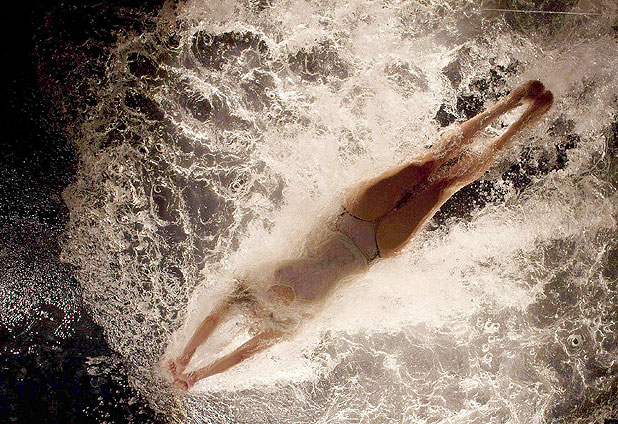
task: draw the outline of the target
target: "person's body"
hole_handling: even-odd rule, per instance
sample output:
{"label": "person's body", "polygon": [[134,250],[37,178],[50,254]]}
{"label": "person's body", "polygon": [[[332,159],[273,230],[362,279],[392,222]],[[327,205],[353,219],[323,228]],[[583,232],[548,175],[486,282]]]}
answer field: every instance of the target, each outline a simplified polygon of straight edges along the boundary
{"label": "person's body", "polygon": [[[198,370],[187,373],[183,372],[195,352],[237,303],[243,303],[263,312],[265,304],[299,309],[322,300],[340,280],[363,270],[378,257],[389,257],[401,249],[409,239],[419,232],[437,211],[455,192],[479,178],[493,163],[497,154],[509,146],[522,128],[540,118],[552,106],[553,96],[539,81],[530,81],[520,86],[490,109],[459,125],[457,134],[449,133],[425,155],[357,187],[345,201],[343,211],[314,253],[300,259],[283,262],[269,275],[272,279],[261,292],[253,290],[248,286],[241,285],[235,294],[221,303],[200,325],[178,358],[167,361],[167,368],[172,375],[176,387],[186,390],[199,380],[224,371],[263,350],[287,335],[294,326],[287,323],[289,316],[277,317],[269,313],[274,325],[261,329],[255,336],[231,353]],[[500,136],[489,143],[483,152],[476,155],[462,155],[466,146],[470,145],[476,135],[498,117],[523,103],[530,102],[521,117]]]}

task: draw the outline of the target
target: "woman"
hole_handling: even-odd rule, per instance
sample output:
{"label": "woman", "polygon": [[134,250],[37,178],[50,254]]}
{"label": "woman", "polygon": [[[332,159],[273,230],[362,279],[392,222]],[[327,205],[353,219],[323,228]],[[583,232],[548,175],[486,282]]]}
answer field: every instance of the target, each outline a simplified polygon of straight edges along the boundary
{"label": "woman", "polygon": [[[437,211],[455,192],[479,178],[493,163],[497,154],[510,145],[522,128],[538,120],[552,106],[553,96],[539,81],[529,81],[514,90],[490,109],[461,124],[456,131],[445,134],[438,145],[432,148],[428,154],[365,183],[354,191],[344,203],[344,210],[331,225],[321,243],[310,248],[304,257],[277,264],[272,272],[265,271],[260,274],[268,276],[262,284],[239,283],[239,289],[203,320],[178,358],[167,361],[167,367],[173,378],[176,387],[187,391],[196,381],[224,371],[270,346],[292,332],[303,312],[320,303],[338,282],[366,269],[375,259],[392,256],[431,219]],[[184,371],[196,350],[209,336],[220,322],[239,305],[250,309],[256,321],[266,322],[251,339],[229,354],[198,370],[186,373]],[[478,133],[500,116],[527,101],[528,106],[517,121],[476,155],[464,151]]]}

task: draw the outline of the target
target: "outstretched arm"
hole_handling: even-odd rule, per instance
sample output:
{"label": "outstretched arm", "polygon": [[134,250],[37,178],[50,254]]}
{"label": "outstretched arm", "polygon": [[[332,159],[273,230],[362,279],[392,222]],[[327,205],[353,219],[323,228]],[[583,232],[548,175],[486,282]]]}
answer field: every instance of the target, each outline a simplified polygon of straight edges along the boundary
{"label": "outstretched arm", "polygon": [[200,324],[183,350],[181,354],[177,358],[168,360],[166,365],[169,372],[174,378],[183,373],[197,349],[212,333],[229,309],[231,300],[227,299],[217,305],[214,309]]}
{"label": "outstretched arm", "polygon": [[219,359],[207,366],[192,372],[183,375],[180,380],[186,384],[186,387],[180,387],[186,390],[198,381],[208,377],[225,371],[234,366],[271,346],[282,339],[286,333],[276,330],[268,330],[257,335],[246,342],[238,348],[229,354]]}

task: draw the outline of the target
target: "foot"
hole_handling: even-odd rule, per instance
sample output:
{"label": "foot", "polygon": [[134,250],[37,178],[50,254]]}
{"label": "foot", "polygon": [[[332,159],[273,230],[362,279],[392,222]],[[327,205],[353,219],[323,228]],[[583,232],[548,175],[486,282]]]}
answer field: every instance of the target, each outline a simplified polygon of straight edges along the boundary
{"label": "foot", "polygon": [[545,91],[544,84],[537,80],[531,80],[523,84],[523,86],[526,91],[525,97],[529,99],[535,99]]}
{"label": "foot", "polygon": [[550,109],[553,103],[553,94],[550,90],[546,90],[541,93],[539,93],[533,98],[533,103],[530,108],[534,108],[529,118],[529,122],[532,123],[538,120],[544,114]]}
{"label": "foot", "polygon": [[544,84],[537,80],[530,80],[513,89],[507,98],[507,103],[514,107],[522,104],[523,101],[528,100],[533,100],[543,93],[545,89]]}
{"label": "foot", "polygon": [[521,105],[525,101],[529,102],[529,106],[523,113],[519,120],[521,125],[528,125],[535,122],[550,109],[553,103],[553,95],[551,91],[545,89],[543,84],[539,81],[535,80],[531,80],[521,85],[512,91],[506,100],[509,107],[513,107]]}
{"label": "foot", "polygon": [[551,107],[553,103],[553,93],[547,90],[542,93],[538,94],[533,98],[528,107],[517,121],[513,123],[509,131],[516,131],[522,127],[531,125],[538,121]]}
{"label": "foot", "polygon": [[191,376],[191,374],[181,374],[176,376],[175,376],[173,384],[174,384],[174,386],[180,390],[184,391],[188,391],[194,385],[196,381],[194,377]]}
{"label": "foot", "polygon": [[[537,93],[520,117],[513,123],[509,127],[505,133],[504,133],[493,142],[490,148],[491,149],[487,156],[486,162],[489,163],[498,152],[502,151],[505,147],[509,145],[513,137],[522,129],[533,124],[541,118],[550,108],[553,102],[553,94],[547,90],[542,93]],[[478,169],[485,169],[484,165]]]}

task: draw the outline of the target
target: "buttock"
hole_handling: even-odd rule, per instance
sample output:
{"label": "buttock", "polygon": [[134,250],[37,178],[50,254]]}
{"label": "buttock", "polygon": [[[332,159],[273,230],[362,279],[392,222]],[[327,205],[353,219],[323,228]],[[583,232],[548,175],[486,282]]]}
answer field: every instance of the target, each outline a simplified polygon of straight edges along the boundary
{"label": "buttock", "polygon": [[380,256],[379,248],[377,244],[376,235],[376,225],[374,222],[366,221],[356,217],[345,209],[339,216],[335,225],[339,232],[343,233],[348,239],[364,257],[368,264]]}

